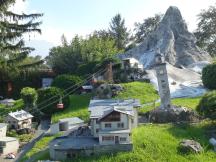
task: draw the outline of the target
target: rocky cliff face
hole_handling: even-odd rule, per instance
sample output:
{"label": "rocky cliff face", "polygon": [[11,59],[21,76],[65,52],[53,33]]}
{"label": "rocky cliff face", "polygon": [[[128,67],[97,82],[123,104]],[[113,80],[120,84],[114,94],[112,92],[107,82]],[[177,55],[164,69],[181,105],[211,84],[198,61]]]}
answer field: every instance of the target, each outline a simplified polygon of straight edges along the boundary
{"label": "rocky cliff face", "polygon": [[123,54],[118,55],[120,58],[133,57],[139,60],[143,64],[145,68],[149,68],[154,62],[155,53],[158,48],[164,56],[166,61],[173,65],[177,67],[183,66],[187,66],[193,63],[200,61],[210,61],[211,59],[210,55],[196,46],[196,40],[193,34],[188,31],[186,23],[184,21],[178,8],[173,6],[169,7],[164,16],[157,29],[152,33],[139,45]]}

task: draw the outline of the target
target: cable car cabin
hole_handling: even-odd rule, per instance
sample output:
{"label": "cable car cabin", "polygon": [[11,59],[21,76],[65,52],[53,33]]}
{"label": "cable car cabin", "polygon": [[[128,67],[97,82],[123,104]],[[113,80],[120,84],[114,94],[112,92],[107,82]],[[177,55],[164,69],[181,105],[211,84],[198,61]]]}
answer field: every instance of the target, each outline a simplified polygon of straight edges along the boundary
{"label": "cable car cabin", "polygon": [[62,103],[58,103],[57,106],[58,109],[63,109],[64,108],[64,104]]}

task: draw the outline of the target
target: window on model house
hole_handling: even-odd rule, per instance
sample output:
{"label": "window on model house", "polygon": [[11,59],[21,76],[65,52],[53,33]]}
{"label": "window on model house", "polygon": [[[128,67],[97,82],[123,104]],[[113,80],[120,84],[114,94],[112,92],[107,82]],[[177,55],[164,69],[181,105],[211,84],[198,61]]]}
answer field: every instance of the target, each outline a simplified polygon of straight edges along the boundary
{"label": "window on model house", "polygon": [[111,123],[105,123],[105,128],[111,128]]}
{"label": "window on model house", "polygon": [[114,139],[114,137],[112,136],[102,136],[102,141],[113,141]]}
{"label": "window on model house", "polygon": [[125,141],[128,139],[125,137],[120,137],[120,141],[124,142]]}
{"label": "window on model house", "polygon": [[96,120],[96,124],[99,124],[99,120],[97,118]]}
{"label": "window on model house", "polygon": [[124,123],[118,123],[117,126],[119,128],[124,128]]}

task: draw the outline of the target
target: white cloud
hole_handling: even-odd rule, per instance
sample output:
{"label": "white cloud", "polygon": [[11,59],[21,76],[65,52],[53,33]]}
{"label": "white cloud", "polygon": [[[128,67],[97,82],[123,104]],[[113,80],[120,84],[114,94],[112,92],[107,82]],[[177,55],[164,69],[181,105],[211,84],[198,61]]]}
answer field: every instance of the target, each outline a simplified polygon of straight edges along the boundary
{"label": "white cloud", "polygon": [[21,14],[27,12],[29,3],[27,2],[29,1],[17,0],[16,1],[16,2],[12,7],[11,5],[10,10],[16,13]]}

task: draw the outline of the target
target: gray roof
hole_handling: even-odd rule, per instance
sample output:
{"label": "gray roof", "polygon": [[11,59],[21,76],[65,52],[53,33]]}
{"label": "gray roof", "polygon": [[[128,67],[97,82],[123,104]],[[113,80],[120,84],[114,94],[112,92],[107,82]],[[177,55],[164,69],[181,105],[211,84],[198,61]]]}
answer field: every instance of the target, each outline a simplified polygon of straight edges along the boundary
{"label": "gray roof", "polygon": [[121,113],[126,113],[124,114],[132,115],[133,117],[134,113],[133,108],[136,107],[140,107],[140,101],[136,99],[120,100],[106,99],[108,100],[91,100],[89,106],[88,110],[91,112],[90,117],[91,118],[101,118],[107,115],[113,111],[117,111]]}
{"label": "gray roof", "polygon": [[96,145],[99,145],[99,141],[93,137],[92,136],[90,137],[73,137],[67,138],[55,139],[49,143],[50,147],[50,148],[58,150],[58,149],[62,150],[75,149],[82,149],[91,148]]}
{"label": "gray roof", "polygon": [[24,120],[29,119],[34,117],[29,113],[23,110],[19,110],[21,111],[12,112],[8,114],[10,116],[19,121],[20,121]]}
{"label": "gray roof", "polygon": [[65,122],[70,122],[72,125],[72,123],[75,124],[84,123],[84,121],[77,117],[71,117],[73,118],[68,118],[60,119],[59,121],[60,123]]}

